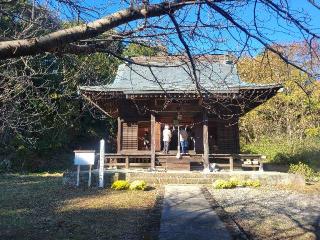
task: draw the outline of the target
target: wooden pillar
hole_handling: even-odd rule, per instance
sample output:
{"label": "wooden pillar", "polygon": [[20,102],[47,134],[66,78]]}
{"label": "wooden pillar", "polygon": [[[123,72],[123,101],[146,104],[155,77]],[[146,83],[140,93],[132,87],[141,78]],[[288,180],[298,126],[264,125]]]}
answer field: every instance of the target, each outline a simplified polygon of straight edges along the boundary
{"label": "wooden pillar", "polygon": [[125,168],[128,169],[129,167],[129,156],[126,156],[125,161]]}
{"label": "wooden pillar", "polygon": [[203,152],[204,169],[205,171],[209,169],[209,152],[208,135],[208,116],[206,111],[204,111],[203,114],[203,146],[204,154]]}
{"label": "wooden pillar", "polygon": [[234,160],[233,156],[231,156],[229,157],[230,171],[233,171],[234,169]]}
{"label": "wooden pillar", "polygon": [[155,116],[152,112],[151,115],[151,169],[154,169],[155,167],[155,141],[156,143],[155,134]]}
{"label": "wooden pillar", "polygon": [[121,133],[122,131],[121,120],[119,116],[117,120],[118,120],[117,138],[117,152],[119,153],[121,150]]}

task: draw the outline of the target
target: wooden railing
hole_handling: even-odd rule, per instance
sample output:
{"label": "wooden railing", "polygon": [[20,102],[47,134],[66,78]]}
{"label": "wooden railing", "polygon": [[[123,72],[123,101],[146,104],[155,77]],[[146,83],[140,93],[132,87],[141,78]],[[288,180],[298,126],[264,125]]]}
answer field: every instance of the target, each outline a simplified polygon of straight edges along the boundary
{"label": "wooden railing", "polygon": [[[129,169],[130,167],[145,168],[151,168],[151,152],[136,153],[132,153],[109,153],[105,154],[105,168],[124,168]],[[219,168],[224,168],[228,167],[232,172],[235,166],[235,162],[240,163],[239,167],[246,168],[262,168],[262,155],[256,154],[209,154],[210,163],[211,162],[215,163],[219,158],[220,162],[216,164],[218,165]],[[167,156],[169,160],[165,159],[167,155],[160,154],[156,154],[156,158],[158,162],[163,162],[170,161],[170,157]],[[198,159],[203,155],[200,154],[193,155]],[[228,163],[221,163],[221,160],[226,160]]]}
{"label": "wooden railing", "polygon": [[118,168],[119,167],[123,167],[127,169],[131,167],[135,167],[148,168],[151,166],[151,154],[144,153],[144,154],[135,153],[125,154],[121,154],[113,153],[115,154],[107,153],[109,154],[105,154],[105,167],[113,168],[114,167]]}
{"label": "wooden railing", "polygon": [[209,154],[209,158],[213,163],[215,160],[216,159],[223,159],[228,160],[228,164],[218,163],[219,167],[227,167],[229,166],[230,171],[233,171],[234,170],[235,160],[239,160],[242,168],[262,168],[262,155],[256,154]]}

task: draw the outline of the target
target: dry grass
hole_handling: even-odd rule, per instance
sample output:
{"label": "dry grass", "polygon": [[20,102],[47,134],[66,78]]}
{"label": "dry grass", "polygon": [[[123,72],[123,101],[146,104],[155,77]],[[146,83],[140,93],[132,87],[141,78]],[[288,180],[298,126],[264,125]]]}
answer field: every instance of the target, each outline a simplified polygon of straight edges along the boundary
{"label": "dry grass", "polygon": [[141,191],[115,191],[108,189],[101,190],[96,188],[86,189],[65,188],[62,184],[62,174],[40,174],[38,175],[0,175],[0,239],[142,239],[146,238],[150,239],[159,224],[160,211],[158,210],[157,201],[162,194],[162,189],[157,189],[143,192]]}
{"label": "dry grass", "polygon": [[314,182],[312,183],[307,183],[304,187],[292,185],[284,186],[273,186],[272,188],[270,187],[272,189],[277,190],[275,189],[281,190],[285,190],[308,195],[319,194],[320,192],[320,182]]}

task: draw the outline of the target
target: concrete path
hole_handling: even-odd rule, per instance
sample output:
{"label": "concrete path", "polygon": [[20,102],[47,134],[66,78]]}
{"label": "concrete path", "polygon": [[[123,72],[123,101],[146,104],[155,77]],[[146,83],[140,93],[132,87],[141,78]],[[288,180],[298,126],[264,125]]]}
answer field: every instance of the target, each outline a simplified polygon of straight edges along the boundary
{"label": "concrete path", "polygon": [[202,193],[200,187],[196,185],[166,185],[165,190],[164,203],[162,211],[161,222],[159,236],[159,240],[225,240],[223,239],[231,240],[232,238],[223,223],[212,209]]}

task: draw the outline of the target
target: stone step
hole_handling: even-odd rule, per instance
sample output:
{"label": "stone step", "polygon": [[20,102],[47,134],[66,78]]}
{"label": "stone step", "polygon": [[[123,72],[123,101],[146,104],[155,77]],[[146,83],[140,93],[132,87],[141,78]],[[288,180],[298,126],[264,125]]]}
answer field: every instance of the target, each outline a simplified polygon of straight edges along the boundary
{"label": "stone step", "polygon": [[151,177],[152,178],[201,178],[206,177],[200,172],[186,172],[188,173],[183,172],[175,171],[177,172],[172,172],[168,171],[170,172],[164,172],[146,173],[131,172],[129,177],[134,177],[147,178]]}
{"label": "stone step", "polygon": [[172,162],[168,161],[166,164],[166,169],[169,170],[183,170],[190,171],[190,162],[182,161],[176,161]]}
{"label": "stone step", "polygon": [[[245,179],[259,179],[262,185],[284,185],[305,186],[305,179],[299,175],[271,172],[254,172],[250,171],[220,172],[209,173],[180,171],[172,172],[126,172],[120,170],[119,172],[115,171],[106,171],[104,175],[105,185],[108,186],[117,180],[126,180],[130,181],[137,180],[145,180],[149,184],[167,184],[171,183],[188,184],[210,184],[218,179],[225,179],[227,180],[233,177],[240,180]],[[76,186],[76,172],[68,172],[64,174],[63,180],[65,185]],[[87,185],[88,172],[83,171],[80,175],[80,185],[84,186]],[[99,177],[97,171],[92,172],[92,187],[97,186]]]}
{"label": "stone step", "polygon": [[[215,180],[210,178],[206,179],[202,178],[145,178],[143,179],[147,184],[151,185],[156,184],[212,184]],[[135,178],[130,178],[130,181],[139,180],[140,180],[140,178],[134,179]]]}

